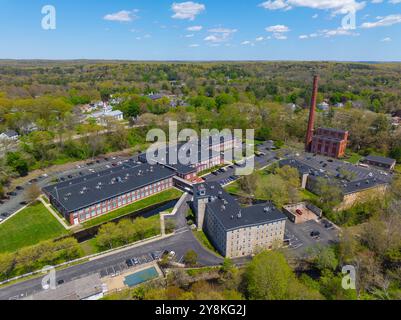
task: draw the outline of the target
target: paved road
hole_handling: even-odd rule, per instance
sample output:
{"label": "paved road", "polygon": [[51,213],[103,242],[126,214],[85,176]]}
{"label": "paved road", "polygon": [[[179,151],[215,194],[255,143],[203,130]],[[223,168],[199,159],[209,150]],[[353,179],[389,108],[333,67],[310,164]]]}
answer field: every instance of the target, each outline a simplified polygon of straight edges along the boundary
{"label": "paved road", "polygon": [[[63,279],[65,283],[93,274],[115,267],[134,257],[139,257],[155,251],[162,251],[166,250],[176,252],[177,261],[181,261],[186,252],[190,250],[195,250],[198,254],[198,260],[199,264],[207,266],[217,265],[223,262],[222,258],[215,255],[201,246],[187,225],[185,217],[189,208],[187,202],[184,202],[178,210],[176,216],[169,218],[176,220],[176,234],[171,237],[138,247],[134,248],[92,261],[82,264],[73,266],[57,272],[57,280]],[[0,289],[0,300],[6,300],[25,297],[42,290],[41,285],[41,278],[37,279],[33,279],[22,282]],[[189,201],[192,196],[188,195],[186,200]]]}

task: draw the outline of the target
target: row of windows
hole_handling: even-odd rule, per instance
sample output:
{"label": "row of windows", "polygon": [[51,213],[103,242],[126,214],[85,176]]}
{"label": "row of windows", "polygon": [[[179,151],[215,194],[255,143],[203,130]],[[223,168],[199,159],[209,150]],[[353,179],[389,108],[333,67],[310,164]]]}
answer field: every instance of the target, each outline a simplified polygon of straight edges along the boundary
{"label": "row of windows", "polygon": [[140,190],[132,192],[111,200],[106,201],[85,209],[81,210],[73,215],[75,218],[79,217],[79,221],[84,221],[106,213],[114,210],[118,208],[139,200],[147,197],[151,195],[169,188],[173,186],[171,179],[156,183],[151,186],[148,186]]}

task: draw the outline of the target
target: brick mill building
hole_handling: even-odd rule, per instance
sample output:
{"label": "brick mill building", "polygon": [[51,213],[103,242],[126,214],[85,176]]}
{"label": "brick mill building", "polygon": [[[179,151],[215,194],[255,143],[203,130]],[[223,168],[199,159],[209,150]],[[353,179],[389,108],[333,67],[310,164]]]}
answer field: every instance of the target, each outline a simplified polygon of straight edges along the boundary
{"label": "brick mill building", "polygon": [[133,162],[97,173],[63,182],[43,189],[51,204],[73,225],[78,224],[105,214],[173,187],[173,178],[176,174],[174,170],[160,165],[138,164]]}
{"label": "brick mill building", "polygon": [[318,83],[319,77],[315,75],[313,83],[313,90],[307,131],[305,145],[305,151],[334,158],[339,158],[344,157],[348,141],[349,133],[343,130],[328,128],[322,128],[314,129],[315,123],[318,88]]}
{"label": "brick mill building", "polygon": [[287,217],[270,202],[243,208],[238,203],[234,198],[230,195],[217,183],[205,183],[194,186],[194,192],[193,207],[197,220],[197,225],[199,230],[204,230],[210,240],[214,246],[224,257],[233,258],[248,256],[256,253],[260,250],[272,249],[275,245],[281,246],[284,240],[285,226]]}
{"label": "brick mill building", "polygon": [[[198,180],[197,173],[224,163],[223,154],[216,150],[225,150],[229,148],[233,148],[235,139],[226,137],[207,143],[196,142],[199,146],[195,163],[186,165],[182,164],[168,164],[168,148],[167,151],[167,158],[162,161],[149,163],[146,154],[140,154],[138,163],[132,159],[125,164],[81,177],[76,178],[43,188],[43,192],[48,198],[50,202],[71,224],[75,225],[108,213],[166,190],[183,184],[186,186]],[[176,149],[184,148],[185,153],[185,145],[181,145]],[[202,148],[207,150],[209,152],[201,152]]]}

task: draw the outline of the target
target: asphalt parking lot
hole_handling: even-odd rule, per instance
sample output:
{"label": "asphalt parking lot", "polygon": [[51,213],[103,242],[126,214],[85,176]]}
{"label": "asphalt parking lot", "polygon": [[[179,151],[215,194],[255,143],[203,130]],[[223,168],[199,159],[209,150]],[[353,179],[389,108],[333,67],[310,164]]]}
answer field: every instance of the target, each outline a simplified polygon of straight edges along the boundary
{"label": "asphalt parking lot", "polygon": [[[307,254],[306,250],[320,245],[328,245],[336,243],[338,240],[338,230],[330,223],[323,219],[318,221],[313,220],[300,224],[295,224],[289,221],[288,220],[286,224],[285,239],[289,241],[289,245],[288,249],[298,256],[303,256]],[[320,236],[312,236],[311,233],[318,233]]]}
{"label": "asphalt parking lot", "polygon": [[125,262],[119,263],[104,269],[99,272],[101,278],[118,276],[125,271],[151,262],[159,260],[162,256],[163,253],[161,251],[158,251],[147,254],[136,257],[131,257],[127,258]]}

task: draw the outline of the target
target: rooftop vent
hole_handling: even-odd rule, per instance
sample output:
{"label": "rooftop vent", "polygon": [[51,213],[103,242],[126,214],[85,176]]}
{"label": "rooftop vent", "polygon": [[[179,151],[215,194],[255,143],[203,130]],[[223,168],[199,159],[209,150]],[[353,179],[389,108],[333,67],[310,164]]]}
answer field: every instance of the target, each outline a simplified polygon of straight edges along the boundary
{"label": "rooftop vent", "polygon": [[237,216],[238,219],[241,219],[242,217],[242,213],[240,210]]}
{"label": "rooftop vent", "polygon": [[269,213],[271,210],[271,208],[269,207],[265,207],[264,210],[264,212]]}

